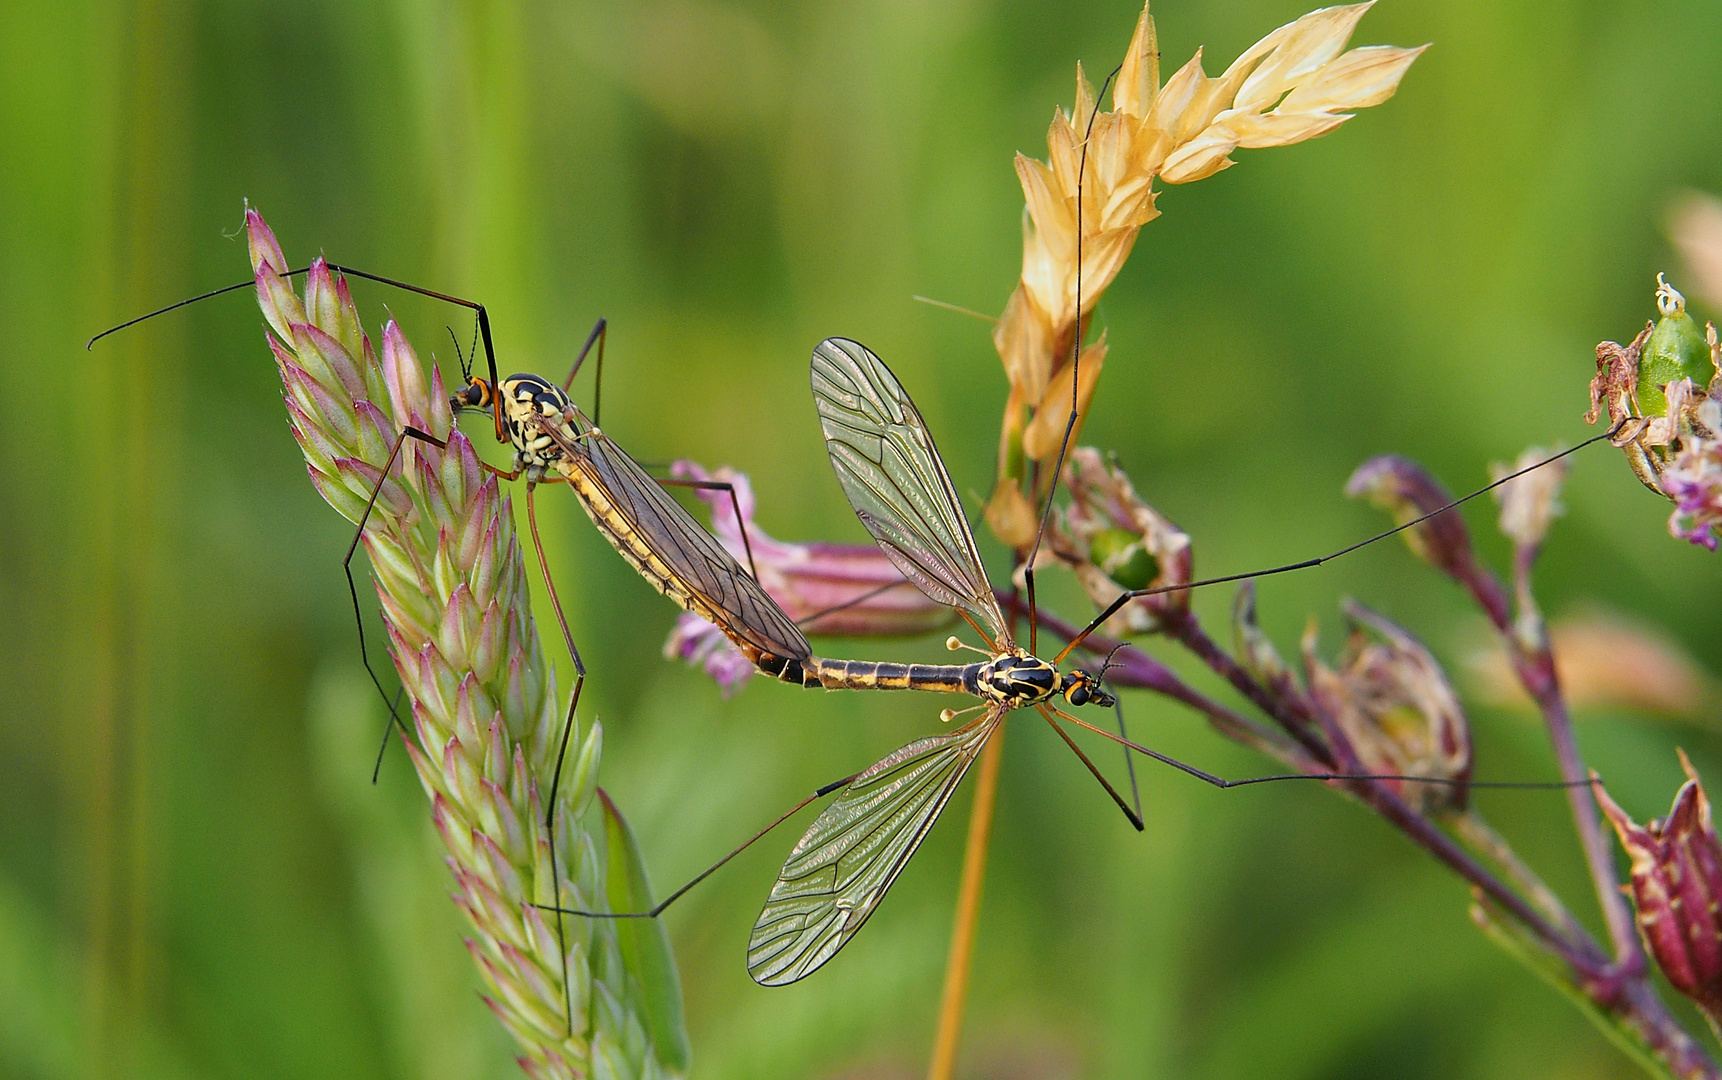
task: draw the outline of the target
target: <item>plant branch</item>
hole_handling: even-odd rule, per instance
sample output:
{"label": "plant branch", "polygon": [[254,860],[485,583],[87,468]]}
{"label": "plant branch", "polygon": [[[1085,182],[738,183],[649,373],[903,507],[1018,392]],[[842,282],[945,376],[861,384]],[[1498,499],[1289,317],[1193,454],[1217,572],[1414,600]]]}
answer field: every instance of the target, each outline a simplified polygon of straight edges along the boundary
{"label": "plant branch", "polygon": [[[1503,601],[1485,604],[1484,597],[1504,597],[1504,588],[1491,572],[1479,567],[1464,582],[1492,620],[1511,656],[1515,673],[1542,713],[1562,778],[1572,784],[1589,776],[1578,750],[1568,710],[1562,694],[1546,629],[1530,589],[1530,574],[1538,549],[1532,545],[1515,545],[1514,574],[1519,609],[1517,625],[1508,620]],[[1611,846],[1603,831],[1593,792],[1587,785],[1568,788],[1568,797],[1580,841],[1614,950],[1615,963],[1624,975],[1638,976],[1645,971],[1646,962],[1630,909],[1620,891]]]}

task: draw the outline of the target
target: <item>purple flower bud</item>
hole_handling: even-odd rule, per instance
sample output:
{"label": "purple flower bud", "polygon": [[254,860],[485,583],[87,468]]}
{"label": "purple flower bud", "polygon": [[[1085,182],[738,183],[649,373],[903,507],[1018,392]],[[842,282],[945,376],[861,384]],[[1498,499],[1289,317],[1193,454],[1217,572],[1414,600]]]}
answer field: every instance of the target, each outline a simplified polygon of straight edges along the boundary
{"label": "purple flower bud", "polygon": [[1669,816],[1640,827],[1598,786],[1598,799],[1631,859],[1630,888],[1644,942],[1673,987],[1694,1000],[1714,1022],[1722,1015],[1722,920],[1718,914],[1718,902],[1722,900],[1722,848],[1713,829],[1709,801],[1689,760],[1680,752],[1681,764],[1689,779],[1676,794]]}
{"label": "purple flower bud", "polygon": [[[1349,497],[1363,497],[1392,514],[1397,522],[1403,525],[1451,503],[1451,497],[1445,488],[1416,463],[1396,455],[1382,455],[1365,461],[1349,478],[1345,491]],[[1468,584],[1475,578],[1477,570],[1467,529],[1455,508],[1436,515],[1402,533],[1414,554],[1463,583]]]}

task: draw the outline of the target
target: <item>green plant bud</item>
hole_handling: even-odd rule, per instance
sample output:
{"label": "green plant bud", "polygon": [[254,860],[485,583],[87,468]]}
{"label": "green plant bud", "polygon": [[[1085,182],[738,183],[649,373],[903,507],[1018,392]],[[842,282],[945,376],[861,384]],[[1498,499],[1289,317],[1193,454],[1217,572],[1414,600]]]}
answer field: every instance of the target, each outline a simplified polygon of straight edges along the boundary
{"label": "green plant bud", "polygon": [[1146,549],[1140,536],[1122,528],[1108,528],[1098,532],[1090,539],[1090,559],[1113,581],[1125,589],[1146,588],[1160,573],[1158,560]]}
{"label": "green plant bud", "polygon": [[1639,360],[1639,379],[1636,391],[1639,404],[1647,416],[1662,416],[1667,414],[1667,403],[1663,387],[1688,377],[1700,388],[1708,384],[1713,373],[1710,349],[1703,330],[1685,310],[1683,296],[1662,281],[1659,274],[1658,303],[1661,315],[1644,347]]}

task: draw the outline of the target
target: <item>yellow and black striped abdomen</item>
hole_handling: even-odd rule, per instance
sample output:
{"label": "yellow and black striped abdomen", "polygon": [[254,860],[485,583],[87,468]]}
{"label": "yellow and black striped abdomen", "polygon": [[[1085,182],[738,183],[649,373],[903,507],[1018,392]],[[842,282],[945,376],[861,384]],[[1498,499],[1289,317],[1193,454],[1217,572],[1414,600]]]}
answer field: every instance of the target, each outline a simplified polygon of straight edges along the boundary
{"label": "yellow and black striped abdomen", "polygon": [[878,690],[921,690],[979,696],[978,679],[982,664],[958,665],[908,664],[852,660],[834,660],[817,657],[798,659],[769,655],[751,658],[762,671],[783,681],[802,686],[831,689]]}

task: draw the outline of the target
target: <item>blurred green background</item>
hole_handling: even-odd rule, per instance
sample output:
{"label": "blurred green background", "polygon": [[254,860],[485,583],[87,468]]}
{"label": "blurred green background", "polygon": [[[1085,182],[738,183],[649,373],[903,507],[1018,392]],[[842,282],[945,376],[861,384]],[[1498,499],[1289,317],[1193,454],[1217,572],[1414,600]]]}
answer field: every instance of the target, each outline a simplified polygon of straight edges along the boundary
{"label": "blurred green background", "polygon": [[[305,482],[253,300],[241,292],[82,350],[95,329],[246,274],[241,200],[262,208],[295,263],[316,254],[488,302],[505,368],[560,373],[597,316],[611,319],[603,426],[643,461],[688,456],[752,473],[763,527],[784,539],[863,538],[827,468],[805,383],[810,346],[832,333],[863,339],[895,367],[930,419],[960,490],[989,491],[1004,381],[983,324],[910,301],[918,293],[996,314],[1019,272],[1021,199],[1010,155],[1041,155],[1053,105],[1069,103],[1076,60],[1098,76],[1119,60],[1139,10],[1133,0],[912,3],[150,3],[14,0],[0,8],[0,352],[12,404],[0,426],[0,627],[9,685],[0,708],[0,1077],[511,1077],[510,1043],[479,1002],[422,795],[398,751],[368,783],[382,711],[362,680],[339,562],[351,533]],[[1384,450],[1415,455],[1460,489],[1530,444],[1579,440],[1595,342],[1630,339],[1650,314],[1654,272],[1677,269],[1660,221],[1682,188],[1722,189],[1722,7],[1709,0],[1633,4],[1394,1],[1365,17],[1355,43],[1433,44],[1391,100],[1309,145],[1241,154],[1237,169],[1168,193],[1101,311],[1113,348],[1085,440],[1119,453],[1143,494],[1195,535],[1199,572],[1233,572],[1331,551],[1382,524],[1339,492],[1357,462]],[[1635,1072],[1574,1010],[1470,927],[1464,888],[1368,813],[1328,792],[1291,784],[1221,793],[1154,766],[1139,767],[1150,828],[1136,836],[1049,733],[1017,723],[1009,736],[963,1061],[971,1077],[1604,1077]],[[604,781],[633,821],[660,889],[670,888],[803,793],[937,727],[931,698],[808,693],[758,680],[732,699],[658,653],[673,616],[564,499],[548,499],[548,539],[607,735]],[[882,1078],[920,1075],[931,1038],[968,803],[962,795],[864,935],[817,976],[786,990],[754,987],[741,959],[748,929],[794,831],[762,843],[670,914],[699,1075]],[[1539,579],[1547,611],[1600,602],[1664,626],[1711,669],[1722,668],[1717,558],[1665,536],[1666,511],[1608,450],[1579,455]],[[1263,619],[1288,652],[1311,611],[1335,648],[1338,599],[1356,595],[1421,633],[1461,682],[1484,633],[1458,592],[1391,543],[1260,588]],[[1619,799],[1640,818],[1664,812],[1677,782],[1676,743],[1722,783],[1722,739],[1623,711],[1587,710],[1579,738]],[[1156,9],[1167,73],[1205,44],[1210,73],[1305,7],[1299,0],[1168,1]],[[1483,793],[1478,802],[1589,921],[1594,911],[1560,795]],[[1165,701],[1128,695],[1133,731],[1157,747],[1229,776],[1269,769]],[[1474,708],[1480,778],[1550,778],[1546,739],[1523,713]],[[424,354],[472,333],[462,313],[361,285],[368,328],[393,310]],[[930,642],[829,644],[835,655],[943,657]],[[1484,504],[1468,513],[1490,558],[1505,554]],[[1222,636],[1230,594],[1211,590],[1199,608]],[[1067,580],[1050,603],[1074,619],[1086,609]]]}

